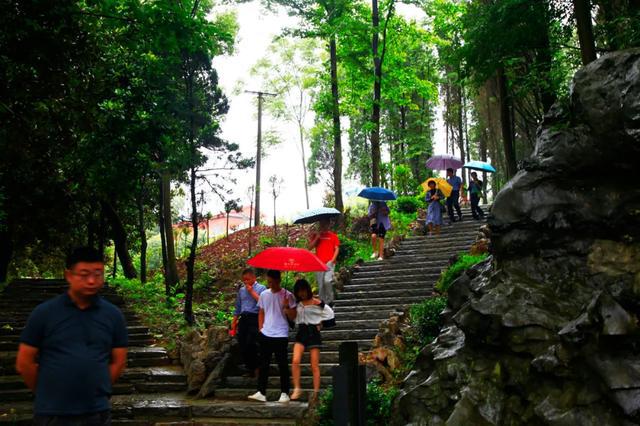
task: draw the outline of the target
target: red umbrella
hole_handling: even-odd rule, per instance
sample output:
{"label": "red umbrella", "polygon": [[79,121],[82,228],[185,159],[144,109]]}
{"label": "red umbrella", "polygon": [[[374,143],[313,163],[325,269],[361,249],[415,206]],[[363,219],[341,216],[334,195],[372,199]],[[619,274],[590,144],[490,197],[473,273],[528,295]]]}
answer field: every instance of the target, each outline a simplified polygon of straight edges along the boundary
{"label": "red umbrella", "polygon": [[270,269],[284,271],[306,272],[327,271],[327,267],[316,255],[309,251],[304,249],[291,247],[272,247],[264,250],[252,258],[248,260],[248,264],[254,267],[265,269]]}

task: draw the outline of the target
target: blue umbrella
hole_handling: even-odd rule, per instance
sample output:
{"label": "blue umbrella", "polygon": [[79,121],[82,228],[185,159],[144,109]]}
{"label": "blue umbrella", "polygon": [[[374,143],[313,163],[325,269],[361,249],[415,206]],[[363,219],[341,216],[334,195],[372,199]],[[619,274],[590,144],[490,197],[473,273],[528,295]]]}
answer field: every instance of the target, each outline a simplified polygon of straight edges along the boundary
{"label": "blue umbrella", "polygon": [[357,195],[360,197],[376,201],[387,201],[394,200],[397,198],[395,193],[387,189],[379,187],[368,187],[370,188],[365,188]]}
{"label": "blue umbrella", "polygon": [[335,217],[341,215],[340,211],[334,208],[322,207],[318,208],[310,209],[298,214],[294,219],[293,224],[307,224],[317,222],[323,219]]}
{"label": "blue umbrella", "polygon": [[490,164],[486,162],[473,160],[468,162],[464,164],[463,168],[466,168],[479,171],[486,172],[495,173],[496,169]]}

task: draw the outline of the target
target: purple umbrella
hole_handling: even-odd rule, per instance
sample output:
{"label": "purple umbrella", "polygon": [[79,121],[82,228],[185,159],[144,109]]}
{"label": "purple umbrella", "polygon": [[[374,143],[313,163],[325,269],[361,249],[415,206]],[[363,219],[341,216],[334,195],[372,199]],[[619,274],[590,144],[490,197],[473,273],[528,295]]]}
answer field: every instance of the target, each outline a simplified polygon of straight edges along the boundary
{"label": "purple umbrella", "polygon": [[433,170],[445,170],[449,168],[458,169],[462,167],[464,163],[458,158],[452,155],[445,154],[443,155],[435,155],[428,159],[426,163],[426,167]]}

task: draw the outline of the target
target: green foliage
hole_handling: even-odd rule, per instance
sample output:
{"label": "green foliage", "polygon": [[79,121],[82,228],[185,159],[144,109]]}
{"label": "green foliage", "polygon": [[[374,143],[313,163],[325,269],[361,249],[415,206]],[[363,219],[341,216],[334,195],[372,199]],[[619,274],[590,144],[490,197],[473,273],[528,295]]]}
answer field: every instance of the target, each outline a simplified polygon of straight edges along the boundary
{"label": "green foliage", "polygon": [[[393,402],[399,392],[397,388],[393,387],[385,387],[381,385],[376,380],[367,384],[366,393],[366,412],[367,426],[385,426],[390,424]],[[330,385],[320,396],[319,404],[317,410],[319,422],[318,426],[331,426],[334,424],[332,414],[333,389]]]}
{"label": "green foliage", "polygon": [[443,271],[438,281],[435,286],[437,290],[443,293],[447,291],[453,282],[468,269],[487,258],[488,254],[475,255],[465,254],[461,254],[456,262]]}
{"label": "green foliage", "polygon": [[395,167],[393,177],[394,183],[398,193],[404,196],[408,194],[411,187],[411,170],[407,165],[401,164]]}
{"label": "green foliage", "polygon": [[368,238],[356,238],[359,236],[348,236],[345,234],[339,234],[340,245],[340,249],[337,260],[338,265],[348,267],[353,265],[359,260],[365,260],[369,258],[372,252],[372,247]]}
{"label": "green foliage", "polygon": [[427,298],[422,302],[411,306],[410,311],[410,320],[412,325],[417,331],[420,347],[430,343],[435,339],[439,333],[442,323],[440,317],[441,312],[444,310],[447,304],[447,299],[443,296]]}
{"label": "green foliage", "polygon": [[408,214],[415,214],[420,207],[423,207],[424,203],[419,200],[413,196],[399,196],[395,202],[393,208],[394,208],[401,213]]}
{"label": "green foliage", "polygon": [[411,224],[415,222],[416,218],[416,213],[404,213],[395,209],[391,209],[390,215],[390,219],[392,224],[392,228],[387,234],[387,239],[389,239],[398,236],[405,236],[409,234],[411,228]]}
{"label": "green foliage", "polygon": [[[156,338],[162,340],[170,350],[176,348],[176,343],[190,328],[184,319],[183,312],[185,293],[178,292],[167,297],[165,293],[164,281],[161,274],[154,274],[147,283],[142,284],[139,279],[116,278],[109,280],[109,285],[114,287],[128,302],[131,307]],[[221,293],[215,296],[194,303],[194,314],[196,318],[195,327],[203,329],[213,325],[227,325],[233,317],[233,302]]]}

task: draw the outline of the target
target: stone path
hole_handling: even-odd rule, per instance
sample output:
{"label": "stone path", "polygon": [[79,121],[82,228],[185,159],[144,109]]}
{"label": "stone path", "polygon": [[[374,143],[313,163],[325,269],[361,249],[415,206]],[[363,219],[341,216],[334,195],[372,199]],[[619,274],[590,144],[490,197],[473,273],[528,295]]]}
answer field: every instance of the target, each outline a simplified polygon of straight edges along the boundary
{"label": "stone path", "polygon": [[[245,425],[295,425],[307,408],[307,402],[283,404],[272,402],[264,404],[247,401],[245,397],[255,391],[255,379],[237,376],[228,377],[224,385],[216,391],[215,399],[197,400],[185,394],[186,380],[180,366],[171,365],[165,349],[157,346],[148,330],[112,290],[107,289],[102,293],[114,303],[120,305],[127,318],[131,344],[127,371],[114,388],[113,405],[114,425],[144,425],[159,424],[189,425],[204,424]],[[357,341],[361,350],[369,349],[381,321],[388,318],[390,313],[430,296],[435,282],[451,256],[468,250],[474,240],[479,222],[468,220],[450,227],[444,227],[440,237],[410,237],[403,241],[395,255],[388,260],[368,262],[357,268],[350,283],[340,295],[335,307],[337,327],[323,331],[324,348],[321,357],[322,388],[331,383],[331,368],[338,363],[338,346],[345,341]],[[66,284],[58,280],[15,280],[0,296],[0,424],[30,424],[32,396],[14,369],[16,349],[20,332],[28,315],[37,304],[64,291]],[[279,397],[279,380],[276,367],[272,366],[267,397],[271,402]],[[302,369],[302,385],[306,399],[312,388],[311,370],[305,353]],[[467,210],[464,217],[470,217]]]}

